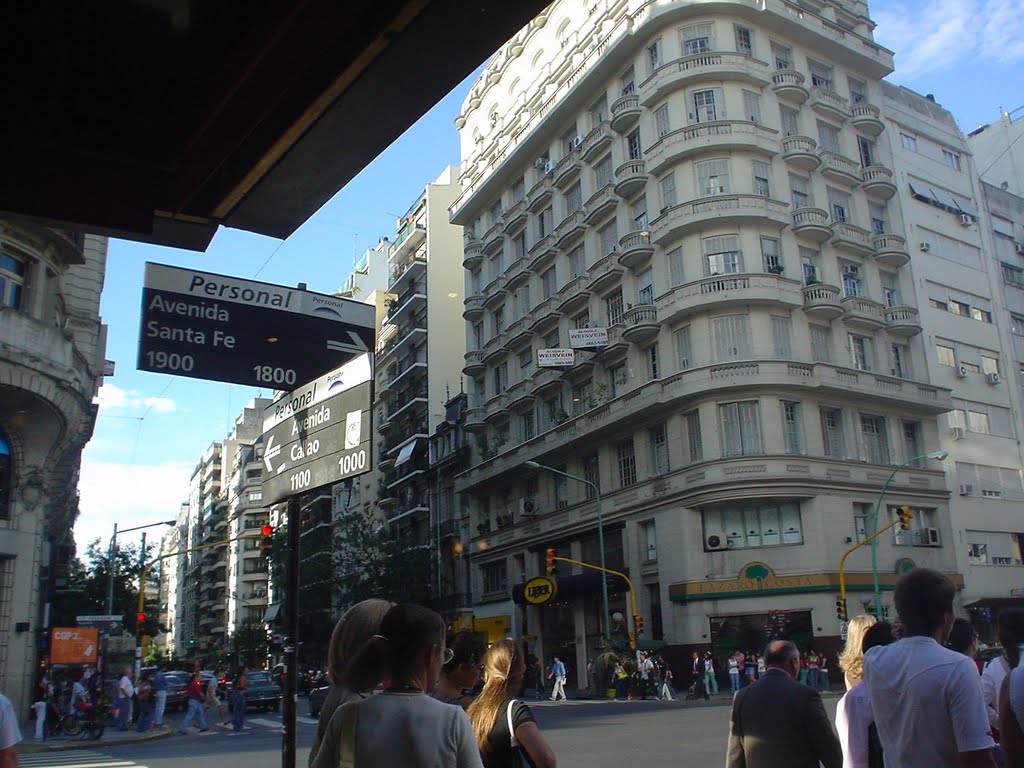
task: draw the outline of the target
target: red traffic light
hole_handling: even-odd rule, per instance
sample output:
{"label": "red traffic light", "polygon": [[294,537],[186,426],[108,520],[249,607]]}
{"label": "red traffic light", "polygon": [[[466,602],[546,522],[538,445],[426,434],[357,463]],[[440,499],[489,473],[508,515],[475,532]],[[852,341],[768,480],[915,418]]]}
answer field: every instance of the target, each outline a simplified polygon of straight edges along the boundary
{"label": "red traffic light", "polygon": [[137,623],[140,625],[144,624],[146,620],[146,615],[143,613],[137,613],[136,620],[137,618]]}
{"label": "red traffic light", "polygon": [[273,534],[273,530],[272,526],[268,525],[263,525],[261,528],[261,535],[267,537],[265,536],[270,536]]}

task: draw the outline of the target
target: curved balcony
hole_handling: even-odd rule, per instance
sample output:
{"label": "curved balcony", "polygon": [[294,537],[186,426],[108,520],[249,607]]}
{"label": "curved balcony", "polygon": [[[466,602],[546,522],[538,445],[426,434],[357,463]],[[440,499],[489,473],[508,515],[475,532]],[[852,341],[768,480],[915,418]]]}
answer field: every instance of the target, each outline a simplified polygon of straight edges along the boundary
{"label": "curved balcony", "polygon": [[784,161],[796,168],[809,172],[818,168],[821,163],[821,159],[817,152],[817,143],[814,139],[804,136],[790,136],[783,139],[783,157]]}
{"label": "curved balcony", "polygon": [[826,118],[842,123],[851,116],[848,100],[834,92],[813,86],[810,90],[810,107]]}
{"label": "curved balcony", "polygon": [[550,174],[543,174],[538,180],[530,189],[527,195],[527,210],[533,213],[537,213],[549,204],[553,195],[554,188]]}
{"label": "curved balcony", "polygon": [[478,293],[469,296],[464,299],[464,306],[463,315],[464,319],[471,321],[475,321],[483,315],[485,307],[485,298],[483,294]]}
{"label": "curved balcony", "polygon": [[485,412],[484,417],[485,422],[492,423],[505,420],[510,414],[508,390],[498,395],[492,398],[484,403]]}
{"label": "curved balcony", "polygon": [[822,162],[820,172],[827,178],[851,188],[854,188],[861,184],[862,178],[860,165],[854,161],[839,154],[827,151],[820,151]]}
{"label": "curved balcony", "polygon": [[588,199],[584,206],[584,210],[585,216],[584,221],[588,224],[594,223],[613,213],[618,205],[619,199],[614,192],[614,188],[612,184],[608,184],[597,191]]}
{"label": "curved balcony", "polygon": [[558,225],[554,231],[555,247],[559,249],[565,249],[572,244],[586,232],[585,213],[582,209],[574,212],[565,217]]}
{"label": "curved balcony", "polygon": [[475,271],[481,264],[483,259],[482,250],[482,241],[474,239],[464,243],[463,267],[468,270]]}
{"label": "curved balcony", "polygon": [[542,267],[557,256],[557,250],[554,246],[554,234],[549,234],[534,243],[528,250],[527,255],[529,262],[528,269],[535,272],[539,272]]}
{"label": "curved balcony", "polygon": [[832,320],[843,314],[843,308],[840,302],[840,290],[837,286],[817,283],[804,286],[802,290],[804,312],[819,319]]}
{"label": "curved balcony", "polygon": [[788,204],[764,196],[741,194],[723,194],[695,200],[671,207],[650,224],[651,241],[656,244],[662,244],[689,232],[700,231],[712,226],[772,225],[780,229],[790,223]]}
{"label": "curved balcony", "polygon": [[768,64],[744,54],[732,52],[708,52],[683,57],[662,65],[648,78],[640,84],[638,89],[642,105],[649,107],[669,94],[697,83],[708,81],[736,80],[759,86],[767,86],[772,82]]}
{"label": "curved balcony", "polygon": [[508,298],[509,292],[506,286],[507,282],[507,277],[503,274],[494,279],[484,290],[484,307],[491,308],[500,304]]}
{"label": "curved balcony", "polygon": [[528,378],[511,385],[507,391],[509,410],[516,411],[524,409],[533,404],[536,400],[535,387],[532,379]]}
{"label": "curved balcony", "polygon": [[886,322],[883,305],[878,302],[858,296],[846,296],[839,301],[843,309],[842,319],[847,325],[858,327],[870,331],[875,331],[885,326]]}
{"label": "curved balcony", "polygon": [[588,269],[587,276],[587,289],[592,292],[600,292],[619,281],[624,271],[617,261],[614,252],[601,258]]}
{"label": "curved balcony", "polygon": [[780,100],[787,101],[794,104],[801,105],[809,99],[809,91],[805,85],[805,75],[795,70],[784,69],[775,71],[772,75],[772,83],[771,87]]}
{"label": "curved balcony", "polygon": [[832,233],[831,244],[837,249],[857,255],[864,256],[872,254],[874,250],[871,233],[864,229],[845,222],[833,222],[831,226]]}
{"label": "curved balcony", "polygon": [[479,406],[469,408],[465,413],[463,429],[468,432],[482,432],[486,430],[486,423],[484,419],[485,409]]}
{"label": "curved balcony", "polygon": [[872,241],[875,251],[874,256],[875,260],[884,265],[896,268],[900,268],[910,261],[910,255],[907,249],[905,238],[901,236],[892,234],[882,234],[873,236]]}
{"label": "curved balcony", "polygon": [[792,211],[792,229],[795,234],[818,243],[826,242],[832,235],[828,213],[822,209],[812,208],[803,208]]}
{"label": "curved balcony", "polygon": [[872,137],[876,137],[882,133],[884,129],[884,124],[880,119],[880,111],[878,107],[867,103],[859,103],[852,106],[852,124],[855,129],[864,134]]}
{"label": "curved balcony", "polygon": [[885,307],[884,314],[886,327],[890,334],[910,338],[922,332],[918,309],[908,306]]}
{"label": "curved balcony", "polygon": [[566,313],[570,312],[588,301],[590,297],[590,291],[583,286],[588,275],[585,274],[576,276],[563,286],[556,295],[559,302],[557,309],[560,313]]}
{"label": "curved balcony", "polygon": [[578,148],[571,151],[560,159],[554,167],[552,174],[553,182],[556,188],[563,190],[579,176],[582,166],[581,154]]}
{"label": "curved balcony", "polygon": [[503,215],[504,223],[504,232],[507,234],[513,234],[520,228],[525,225],[528,217],[527,200],[524,198],[516,202],[512,207],[505,211]]}
{"label": "curved balcony", "polygon": [[749,121],[733,120],[721,120],[683,127],[666,133],[647,149],[645,156],[648,173],[655,174],[687,157],[710,151],[716,152],[733,149],[751,149],[772,157],[778,152],[778,136],[775,130]]}
{"label": "curved balcony", "polygon": [[642,159],[628,161],[620,166],[614,171],[615,185],[614,190],[616,195],[627,198],[640,191],[646,186],[648,175],[646,169],[646,162]]}
{"label": "curved balcony", "polygon": [[580,148],[580,154],[582,159],[586,162],[591,162],[598,157],[610,146],[614,136],[609,123],[604,121],[592,129],[584,138]]}
{"label": "curved balcony", "polygon": [[891,198],[896,194],[897,188],[893,180],[894,175],[892,170],[884,166],[874,165],[861,168],[861,186],[868,195],[887,200]]}
{"label": "curved balcony", "polygon": [[653,254],[654,248],[650,240],[650,233],[645,230],[628,233],[619,239],[619,252],[618,261],[620,265],[631,269],[635,269],[642,266],[648,262]]}
{"label": "curved balcony", "polygon": [[670,324],[684,317],[730,306],[766,305],[793,308],[803,306],[799,283],[773,274],[753,273],[741,273],[708,277],[679,286],[657,298],[658,316],[662,322]]}
{"label": "curved balcony", "polygon": [[530,328],[530,316],[526,315],[513,323],[507,328],[505,332],[507,340],[506,345],[510,351],[516,351],[533,338],[534,333]]}
{"label": "curved balcony", "polygon": [[532,377],[534,384],[533,393],[539,397],[561,390],[563,382],[562,377],[562,370],[554,368],[537,368]]}
{"label": "curved balcony", "polygon": [[486,366],[484,362],[484,355],[482,350],[473,350],[465,353],[463,373],[470,377],[475,377],[486,370]]}
{"label": "curved balcony", "polygon": [[503,220],[498,219],[485,233],[481,239],[483,254],[492,255],[501,249],[504,244],[504,227]]}
{"label": "curved balcony", "polygon": [[612,130],[623,135],[638,123],[641,111],[639,96],[635,94],[628,94],[621,97],[612,104],[610,110],[611,117],[610,124]]}
{"label": "curved balcony", "polygon": [[556,323],[561,317],[561,313],[557,308],[560,300],[557,294],[545,299],[532,310],[529,316],[529,329],[535,333],[539,333]]}
{"label": "curved balcony", "polygon": [[654,338],[659,334],[661,326],[658,320],[658,311],[654,305],[636,305],[627,309],[624,314],[625,327],[621,331],[623,339],[633,343],[644,343]]}

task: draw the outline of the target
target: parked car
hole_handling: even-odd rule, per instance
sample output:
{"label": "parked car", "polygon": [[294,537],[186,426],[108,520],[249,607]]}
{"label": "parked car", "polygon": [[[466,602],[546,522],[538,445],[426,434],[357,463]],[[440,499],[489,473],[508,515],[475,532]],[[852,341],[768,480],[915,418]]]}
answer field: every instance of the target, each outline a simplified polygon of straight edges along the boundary
{"label": "parked car", "polygon": [[310,717],[316,718],[318,717],[331,686],[328,684],[312,689],[309,695],[309,709]]}
{"label": "parked car", "polygon": [[264,671],[248,672],[248,682],[249,686],[245,693],[246,701],[246,709],[259,709],[279,711],[282,697],[281,690],[273,680],[270,673]]}
{"label": "parked car", "polygon": [[186,706],[187,678],[183,678],[177,674],[166,673],[165,676],[167,683],[167,691],[166,710],[172,710],[177,709],[184,710]]}

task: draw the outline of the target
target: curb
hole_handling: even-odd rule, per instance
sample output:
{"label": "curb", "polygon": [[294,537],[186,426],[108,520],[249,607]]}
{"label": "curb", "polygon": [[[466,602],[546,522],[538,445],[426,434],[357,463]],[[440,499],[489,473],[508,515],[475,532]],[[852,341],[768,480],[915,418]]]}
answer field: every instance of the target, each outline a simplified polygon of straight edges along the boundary
{"label": "curb", "polygon": [[23,742],[19,745],[17,750],[19,754],[26,754],[69,751],[140,743],[157,740],[168,737],[174,732],[168,726],[162,726],[147,733],[116,739],[83,740],[77,738],[73,741],[62,743],[53,744],[33,742]]}

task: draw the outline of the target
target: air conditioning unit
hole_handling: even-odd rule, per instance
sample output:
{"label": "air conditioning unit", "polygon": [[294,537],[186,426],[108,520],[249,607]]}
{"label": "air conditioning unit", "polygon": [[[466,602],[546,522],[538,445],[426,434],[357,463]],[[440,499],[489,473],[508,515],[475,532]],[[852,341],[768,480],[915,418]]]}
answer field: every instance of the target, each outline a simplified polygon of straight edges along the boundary
{"label": "air conditioning unit", "polygon": [[941,546],[940,531],[936,528],[931,527],[923,529],[923,544],[926,546],[937,547]]}
{"label": "air conditioning unit", "polygon": [[995,372],[991,372],[986,374],[987,382],[991,385],[995,385],[1000,383],[1000,375]]}
{"label": "air conditioning unit", "polygon": [[534,167],[539,170],[545,169],[549,164],[549,159],[545,157],[541,157],[535,160]]}
{"label": "air conditioning unit", "polygon": [[547,160],[544,166],[544,174],[551,174],[554,168],[554,164],[551,160]]}
{"label": "air conditioning unit", "polygon": [[1016,253],[1019,255],[1024,255],[1024,241],[1015,241],[1014,245]]}
{"label": "air conditioning unit", "polygon": [[959,440],[963,439],[965,435],[965,431],[963,427],[955,426],[950,429],[951,438],[955,440]]}
{"label": "air conditioning unit", "polygon": [[[974,488],[973,484],[959,484],[959,496],[974,496]],[[958,427],[953,429],[959,429]]]}
{"label": "air conditioning unit", "polygon": [[519,513],[521,517],[534,517],[537,513],[537,507],[535,502],[532,498],[524,497],[519,500]]}
{"label": "air conditioning unit", "polygon": [[931,248],[931,244],[927,242],[920,242],[919,247],[920,251],[925,253],[930,252]]}
{"label": "air conditioning unit", "polygon": [[718,551],[728,549],[728,543],[723,537],[716,535],[710,535],[706,541],[706,549],[709,551]]}
{"label": "air conditioning unit", "polygon": [[958,365],[956,371],[956,375],[960,378],[966,378],[968,375],[968,371],[967,367],[963,365]]}
{"label": "air conditioning unit", "polygon": [[960,214],[960,222],[962,226],[967,227],[972,225],[974,220],[972,216],[968,214]]}
{"label": "air conditioning unit", "polygon": [[576,149],[580,147],[583,141],[582,137],[577,135],[570,143],[572,149]]}
{"label": "air conditioning unit", "polygon": [[913,531],[904,529],[899,525],[893,526],[894,536],[894,544],[902,546],[907,546],[913,543]]}
{"label": "air conditioning unit", "polygon": [[842,274],[845,276],[849,276],[854,277],[859,276],[859,266],[853,265],[845,265],[842,270]]}
{"label": "air conditioning unit", "polygon": [[915,546],[928,546],[928,529],[924,528],[919,528],[911,531],[912,544]]}

